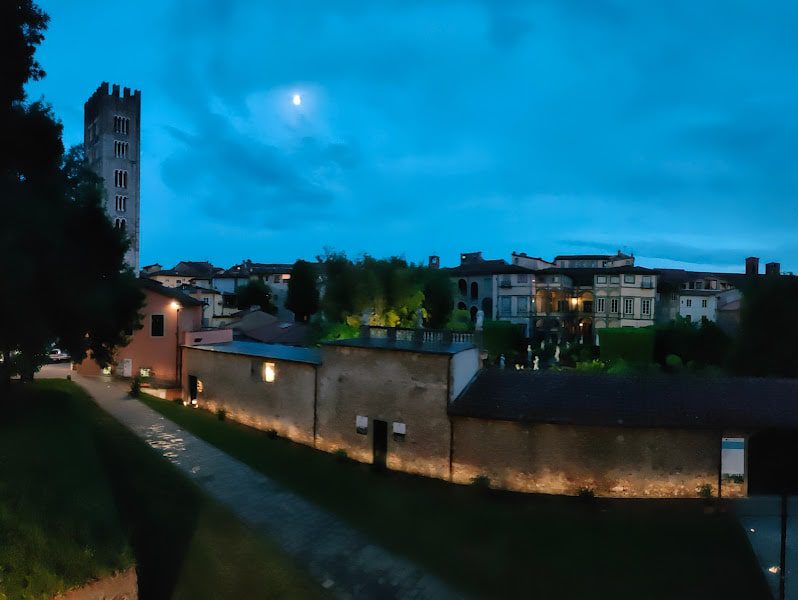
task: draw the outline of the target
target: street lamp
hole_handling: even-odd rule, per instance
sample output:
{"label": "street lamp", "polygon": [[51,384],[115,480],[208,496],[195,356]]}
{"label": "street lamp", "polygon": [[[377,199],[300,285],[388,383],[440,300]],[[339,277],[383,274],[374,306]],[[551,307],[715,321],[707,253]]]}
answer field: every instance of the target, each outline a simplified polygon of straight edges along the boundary
{"label": "street lamp", "polygon": [[174,300],[170,303],[170,307],[176,311],[176,323],[175,327],[176,333],[176,365],[175,380],[182,388],[182,379],[180,369],[181,350],[179,341],[180,329],[180,311],[182,306],[178,301]]}

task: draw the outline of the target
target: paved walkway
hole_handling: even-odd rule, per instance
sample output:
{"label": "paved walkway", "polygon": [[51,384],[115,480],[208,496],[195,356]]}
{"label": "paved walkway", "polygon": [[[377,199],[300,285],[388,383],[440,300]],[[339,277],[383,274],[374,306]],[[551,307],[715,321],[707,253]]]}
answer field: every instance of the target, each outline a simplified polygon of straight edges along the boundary
{"label": "paved walkway", "polygon": [[[429,598],[440,599],[460,597],[440,581],[413,564],[373,544],[362,534],[352,529],[330,513],[312,504],[260,473],[189,433],[138,401],[127,396],[127,387],[106,378],[90,378],[73,375],[73,379],[91,394],[100,406],[144,440],[215,498],[229,507],[243,520],[267,535],[302,565],[326,588],[341,598]],[[56,367],[42,371],[41,377],[64,376],[65,371]]]}
{"label": "paved walkway", "polygon": [[[778,598],[780,574],[776,569],[780,564],[781,518],[781,498],[777,496],[754,496],[748,498],[729,500],[730,505],[734,513],[744,528],[757,559],[769,584],[773,598]],[[798,497],[793,497],[788,499],[788,511],[785,560],[785,591],[784,598],[790,599],[798,598]]]}

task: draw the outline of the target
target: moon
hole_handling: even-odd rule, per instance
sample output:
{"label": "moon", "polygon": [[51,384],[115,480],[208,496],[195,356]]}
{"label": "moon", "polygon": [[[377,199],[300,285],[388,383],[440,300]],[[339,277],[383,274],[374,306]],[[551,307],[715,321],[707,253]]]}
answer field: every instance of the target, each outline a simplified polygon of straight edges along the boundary
{"label": "moon", "polygon": [[300,106],[302,101],[301,95],[297,93],[295,94],[294,94],[292,98],[292,102],[294,106]]}

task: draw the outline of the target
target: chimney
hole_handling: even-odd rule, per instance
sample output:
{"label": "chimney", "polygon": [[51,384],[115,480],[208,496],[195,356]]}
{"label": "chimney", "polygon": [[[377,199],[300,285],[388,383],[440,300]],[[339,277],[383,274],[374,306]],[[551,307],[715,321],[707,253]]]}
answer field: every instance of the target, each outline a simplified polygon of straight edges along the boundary
{"label": "chimney", "polygon": [[745,260],[745,275],[757,275],[759,272],[759,257],[747,257]]}
{"label": "chimney", "polygon": [[765,271],[766,275],[773,275],[777,276],[780,275],[780,262],[770,262],[765,264]]}
{"label": "chimney", "polygon": [[439,256],[431,255],[429,258],[428,264],[429,268],[434,269],[438,269],[439,267],[439,263],[440,261]]}

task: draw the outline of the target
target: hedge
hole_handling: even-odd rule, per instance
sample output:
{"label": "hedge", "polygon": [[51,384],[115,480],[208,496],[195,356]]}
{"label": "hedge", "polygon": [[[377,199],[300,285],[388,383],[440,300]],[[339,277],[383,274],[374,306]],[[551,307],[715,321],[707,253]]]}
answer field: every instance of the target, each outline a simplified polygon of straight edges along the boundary
{"label": "hedge", "polygon": [[611,362],[619,360],[624,360],[630,363],[641,364],[651,363],[654,355],[655,332],[653,327],[639,328],[623,327],[621,328],[604,328],[598,330],[601,360],[605,362]]}

